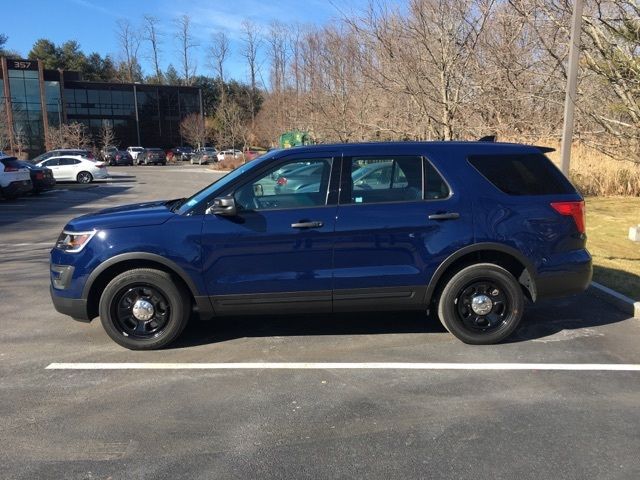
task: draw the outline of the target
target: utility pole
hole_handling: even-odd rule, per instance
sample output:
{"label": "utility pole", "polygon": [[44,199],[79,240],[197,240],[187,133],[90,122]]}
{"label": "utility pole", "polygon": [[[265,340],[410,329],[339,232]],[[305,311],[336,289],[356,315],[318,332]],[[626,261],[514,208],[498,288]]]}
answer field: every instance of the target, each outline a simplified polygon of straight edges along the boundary
{"label": "utility pole", "polygon": [[574,118],[576,95],[581,32],[583,5],[583,0],[575,0],[572,22],[570,46],[568,71],[567,78],[562,141],[561,150],[561,169],[565,176],[569,176],[571,150],[574,127]]}

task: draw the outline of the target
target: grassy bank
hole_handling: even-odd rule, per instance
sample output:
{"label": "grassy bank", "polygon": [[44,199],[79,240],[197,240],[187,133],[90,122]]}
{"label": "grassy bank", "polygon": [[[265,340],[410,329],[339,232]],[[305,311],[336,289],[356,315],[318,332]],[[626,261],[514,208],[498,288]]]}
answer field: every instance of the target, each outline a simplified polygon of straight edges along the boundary
{"label": "grassy bank", "polygon": [[586,201],[587,209],[587,233],[588,237],[587,246],[593,257],[594,269],[594,280],[622,293],[636,300],[640,300],[640,243],[634,243],[628,239],[628,230],[630,226],[640,224],[640,198],[608,197],[588,197]]}

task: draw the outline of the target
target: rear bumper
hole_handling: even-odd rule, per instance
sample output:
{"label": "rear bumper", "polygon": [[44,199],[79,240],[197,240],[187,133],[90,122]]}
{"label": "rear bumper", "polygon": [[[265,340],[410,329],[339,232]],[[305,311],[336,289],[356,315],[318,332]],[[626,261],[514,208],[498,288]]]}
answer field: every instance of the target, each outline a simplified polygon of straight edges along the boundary
{"label": "rear bumper", "polygon": [[55,179],[52,177],[48,179],[43,179],[33,180],[32,178],[33,186],[34,190],[39,191],[43,191],[52,189],[55,187],[56,183]]}
{"label": "rear bumper", "polygon": [[58,295],[56,290],[52,287],[50,287],[50,294],[54,307],[58,312],[69,316],[81,322],[90,322],[91,320],[89,317],[87,307],[87,301],[84,299],[79,299],[63,297]]}
{"label": "rear bumper", "polygon": [[590,255],[583,249],[581,257],[563,266],[561,270],[540,273],[536,279],[536,299],[542,299],[568,296],[583,292],[589,287],[592,277],[592,263]]}
{"label": "rear bumper", "polygon": [[25,193],[29,192],[33,189],[33,185],[30,179],[28,180],[23,180],[10,183],[8,186],[2,189],[3,194],[7,196],[16,196]]}

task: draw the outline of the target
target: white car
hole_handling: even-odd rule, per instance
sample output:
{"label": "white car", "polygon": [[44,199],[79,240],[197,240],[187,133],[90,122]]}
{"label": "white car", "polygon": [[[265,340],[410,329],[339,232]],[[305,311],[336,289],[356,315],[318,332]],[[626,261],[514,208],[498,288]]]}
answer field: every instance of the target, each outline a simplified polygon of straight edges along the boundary
{"label": "white car", "polygon": [[223,161],[226,157],[231,156],[234,158],[241,158],[243,154],[240,150],[232,149],[227,149],[229,150],[225,150],[218,152],[217,157],[218,161]]}
{"label": "white car", "polygon": [[74,181],[85,184],[92,182],[95,179],[104,179],[109,177],[105,162],[89,160],[81,156],[62,156],[50,158],[37,164],[37,166],[45,167],[51,169],[54,177],[56,181]]}
{"label": "white car", "polygon": [[139,146],[128,146],[127,151],[131,156],[134,161],[137,160],[138,155],[145,150],[143,147]]}
{"label": "white car", "polygon": [[28,168],[20,166],[15,157],[5,156],[3,153],[0,157],[0,195],[6,198],[14,198],[21,194],[31,191],[33,187],[30,176],[30,172]]}

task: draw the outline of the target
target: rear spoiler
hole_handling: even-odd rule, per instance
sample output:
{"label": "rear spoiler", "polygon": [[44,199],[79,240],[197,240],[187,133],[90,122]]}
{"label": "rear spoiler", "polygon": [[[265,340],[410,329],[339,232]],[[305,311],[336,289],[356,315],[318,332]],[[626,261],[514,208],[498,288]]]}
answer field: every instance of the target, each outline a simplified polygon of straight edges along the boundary
{"label": "rear spoiler", "polygon": [[[477,140],[479,142],[496,142],[497,140],[497,136],[495,135],[488,135],[482,137]],[[548,153],[553,152],[557,149],[550,147],[534,145],[533,147],[538,149],[539,150],[543,153]]]}

